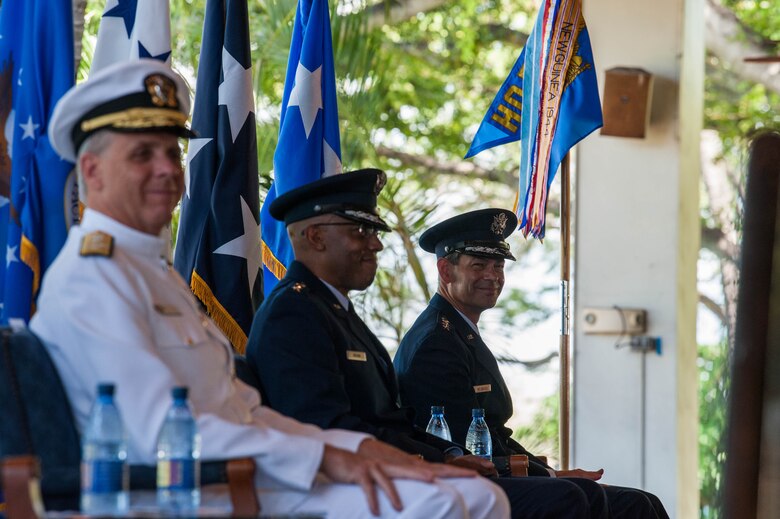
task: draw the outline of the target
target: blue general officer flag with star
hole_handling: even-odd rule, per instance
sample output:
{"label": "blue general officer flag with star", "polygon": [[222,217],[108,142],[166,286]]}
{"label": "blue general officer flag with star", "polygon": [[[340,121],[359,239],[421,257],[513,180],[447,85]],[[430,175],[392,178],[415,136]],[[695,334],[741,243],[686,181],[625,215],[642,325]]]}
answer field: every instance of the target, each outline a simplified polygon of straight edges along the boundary
{"label": "blue general officer flag with star", "polygon": [[48,123],[56,102],[74,83],[73,28],[71,0],[5,0],[0,9],[0,67],[0,91],[2,95],[0,110],[4,132],[0,162],[4,179],[10,171],[9,203],[3,205],[8,209],[2,319],[18,318],[28,321],[33,312],[42,277],[64,243],[69,226],[77,214],[72,171],[73,165],[60,159],[52,149],[47,135]]}
{"label": "blue general officer flag with star", "polygon": [[140,58],[152,58],[169,63],[171,54],[171,34],[169,0],[107,0],[101,20],[90,71],[96,71],[117,62]]}
{"label": "blue general officer flag with star", "polygon": [[238,352],[243,354],[257,301],[261,297],[259,206],[259,191],[255,121],[247,5],[247,0],[207,0],[192,125],[199,138],[190,139],[185,170],[185,192],[182,203],[174,265]]}
{"label": "blue general officer flag with star", "polygon": [[266,296],[286,273],[286,267],[293,261],[293,252],[283,223],[274,219],[267,210],[271,202],[283,193],[324,176],[341,173],[342,169],[331,30],[327,0],[299,0],[297,9],[288,62],[282,106],[279,137],[274,156],[274,182],[269,190],[261,212],[264,286]]}

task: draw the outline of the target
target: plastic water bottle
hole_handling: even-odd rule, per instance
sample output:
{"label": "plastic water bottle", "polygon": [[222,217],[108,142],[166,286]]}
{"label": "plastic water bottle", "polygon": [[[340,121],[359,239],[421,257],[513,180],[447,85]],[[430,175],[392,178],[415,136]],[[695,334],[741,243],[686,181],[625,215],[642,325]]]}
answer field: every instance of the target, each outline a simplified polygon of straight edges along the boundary
{"label": "plastic water bottle", "polygon": [[157,502],[163,511],[175,515],[187,515],[196,511],[200,504],[200,438],[195,420],[187,403],[188,387],[173,387],[172,392],[173,401],[157,437]]}
{"label": "plastic water bottle", "polygon": [[115,385],[108,383],[100,383],[97,388],[98,396],[93,405],[82,441],[81,484],[81,511],[87,515],[111,516],[126,515],[129,507],[129,474],[127,462],[127,442],[120,414],[114,402]]}
{"label": "plastic water bottle", "polygon": [[492,442],[489,429],[484,419],[484,409],[479,408],[477,409],[472,409],[472,421],[468,429],[465,446],[473,454],[492,461]]}
{"label": "plastic water bottle", "polygon": [[444,417],[444,406],[431,406],[431,417],[426,428],[426,432],[443,439],[451,441],[451,434],[447,423]]}

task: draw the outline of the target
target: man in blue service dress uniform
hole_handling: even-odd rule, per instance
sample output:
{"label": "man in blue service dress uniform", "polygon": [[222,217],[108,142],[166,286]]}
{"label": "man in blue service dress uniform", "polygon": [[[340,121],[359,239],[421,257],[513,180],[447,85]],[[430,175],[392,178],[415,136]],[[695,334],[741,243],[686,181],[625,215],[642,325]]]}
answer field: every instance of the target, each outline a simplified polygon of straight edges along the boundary
{"label": "man in blue service dress uniform", "polygon": [[[511,397],[495,358],[482,339],[477,324],[481,313],[495,305],[504,283],[504,261],[514,259],[505,240],[518,225],[514,212],[502,209],[484,209],[470,212],[451,218],[428,229],[420,238],[420,247],[437,255],[438,292],[404,337],[394,358],[402,403],[415,408],[417,424],[426,423],[431,405],[443,405],[453,438],[465,438],[471,419],[471,408],[484,408],[486,421],[491,432],[494,459],[499,466],[508,455],[521,454],[529,456],[529,474],[570,478],[574,481],[599,480],[604,471],[567,470],[557,472],[510,437],[513,431],[504,425],[513,413]],[[605,485],[611,517],[644,518],[668,517],[657,496],[634,489]]]}
{"label": "man in blue service dress uniform", "polygon": [[69,91],[56,105],[48,135],[57,154],[78,164],[81,186],[86,187],[87,207],[80,225],[73,227],[60,254],[46,274],[31,329],[41,337],[61,375],[79,429],[83,431],[98,381],[116,382],[116,398],[128,436],[128,462],[153,465],[156,460],[156,437],[170,403],[170,388],[187,385],[202,441],[202,460],[252,456],[257,464],[257,487],[265,514],[320,513],[332,518],[395,517],[452,517],[503,518],[510,512],[501,490],[462,469],[422,462],[360,432],[321,429],[291,419],[261,405],[259,393],[236,379],[231,346],[215,324],[204,314],[183,280],[165,260],[166,242],[159,237],[182,193],[184,180],[178,138],[192,135],[185,125],[189,109],[189,95],[183,79],[163,63],[145,59],[110,66]]}
{"label": "man in blue service dress uniform", "polygon": [[[398,406],[398,389],[391,359],[382,344],[356,314],[348,296],[350,290],[364,290],[372,283],[377,269],[377,254],[383,247],[377,232],[390,230],[377,213],[377,196],[385,182],[385,175],[381,170],[367,169],[324,178],[283,194],[270,205],[272,217],[285,221],[296,259],[256,314],[247,342],[247,359],[257,374],[265,403],[288,416],[326,428],[341,428],[368,433],[409,453],[421,455],[426,460],[471,466],[486,474],[495,474],[495,468],[489,461],[469,455],[459,446],[428,434],[414,426],[411,409]],[[596,484],[586,491],[567,481],[548,478],[497,478],[496,482],[508,493],[514,517],[589,517],[593,506],[595,517],[606,517],[607,507],[603,490]]]}

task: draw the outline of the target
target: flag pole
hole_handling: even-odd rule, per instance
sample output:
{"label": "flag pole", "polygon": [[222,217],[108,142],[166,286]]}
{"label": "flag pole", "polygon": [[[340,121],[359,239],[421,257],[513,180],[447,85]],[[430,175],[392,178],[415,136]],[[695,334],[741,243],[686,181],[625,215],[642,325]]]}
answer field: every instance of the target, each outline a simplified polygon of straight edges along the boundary
{"label": "flag pole", "polygon": [[570,283],[570,155],[568,152],[561,162],[561,194],[560,219],[561,259],[560,263],[561,279],[561,328],[559,357],[560,361],[560,391],[559,414],[559,441],[560,463],[562,470],[569,470],[570,416],[570,341],[569,312],[570,296],[569,291]]}

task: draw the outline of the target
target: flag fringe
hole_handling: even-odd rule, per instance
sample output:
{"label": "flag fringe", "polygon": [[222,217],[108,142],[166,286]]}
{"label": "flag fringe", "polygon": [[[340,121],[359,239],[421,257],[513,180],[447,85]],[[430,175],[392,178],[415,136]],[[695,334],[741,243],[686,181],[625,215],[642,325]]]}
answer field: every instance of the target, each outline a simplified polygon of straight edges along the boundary
{"label": "flag fringe", "polygon": [[24,263],[33,271],[33,280],[32,295],[34,299],[38,292],[40,280],[40,263],[38,250],[34,243],[23,234],[22,233],[21,240],[20,260]]}
{"label": "flag fringe", "polygon": [[239,354],[244,355],[246,350],[247,336],[241,327],[224,307],[219,302],[206,282],[193,269],[192,273],[190,287],[195,296],[204,304],[209,315],[230,341],[235,351]]}
{"label": "flag fringe", "polygon": [[286,268],[275,256],[272,250],[268,247],[264,241],[262,241],[262,260],[265,267],[280,281],[286,274]]}

